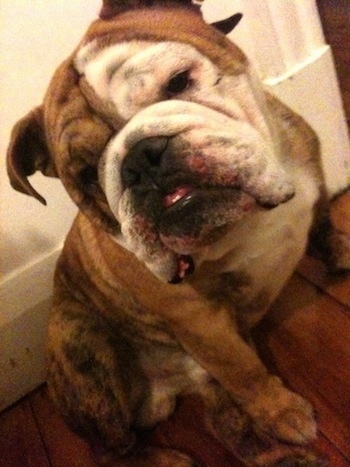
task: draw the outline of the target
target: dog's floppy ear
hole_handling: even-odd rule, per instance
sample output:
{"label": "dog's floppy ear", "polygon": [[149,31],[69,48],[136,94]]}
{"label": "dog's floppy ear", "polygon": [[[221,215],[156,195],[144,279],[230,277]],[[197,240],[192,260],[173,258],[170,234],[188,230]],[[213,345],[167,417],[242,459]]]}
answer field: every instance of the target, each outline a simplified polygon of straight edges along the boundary
{"label": "dog's floppy ear", "polygon": [[11,184],[16,190],[34,197],[39,201],[46,205],[46,201],[32,186],[28,180],[28,176],[33,174],[37,171],[41,171],[44,175],[57,177],[55,166],[51,157],[47,146],[43,124],[43,120],[42,107],[37,107],[20,120],[14,127],[12,131],[10,143],[7,154],[7,170]]}

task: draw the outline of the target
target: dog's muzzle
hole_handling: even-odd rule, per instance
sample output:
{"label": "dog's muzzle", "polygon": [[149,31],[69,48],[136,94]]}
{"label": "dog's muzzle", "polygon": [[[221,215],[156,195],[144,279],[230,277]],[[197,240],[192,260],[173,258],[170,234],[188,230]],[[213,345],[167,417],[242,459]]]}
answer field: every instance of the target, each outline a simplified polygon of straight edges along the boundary
{"label": "dog's muzzle", "polygon": [[155,274],[175,283],[194,270],[192,255],[197,254],[202,248],[219,240],[232,226],[248,213],[262,206],[271,208],[287,201],[293,196],[294,191],[284,171],[275,159],[271,149],[258,132],[246,122],[236,121],[220,113],[197,104],[179,101],[155,104],[137,114],[109,144],[100,165],[100,179],[112,211],[120,223],[126,246],[148,265]]}

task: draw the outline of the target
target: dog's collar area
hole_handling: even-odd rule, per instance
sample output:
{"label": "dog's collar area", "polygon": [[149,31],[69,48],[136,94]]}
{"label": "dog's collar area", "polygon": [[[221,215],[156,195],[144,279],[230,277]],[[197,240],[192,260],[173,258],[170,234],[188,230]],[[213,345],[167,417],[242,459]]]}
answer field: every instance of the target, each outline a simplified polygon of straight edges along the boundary
{"label": "dog's collar area", "polygon": [[193,259],[190,255],[179,255],[177,258],[177,271],[175,275],[169,282],[171,284],[177,284],[181,283],[186,276],[193,274],[195,269],[195,265]]}

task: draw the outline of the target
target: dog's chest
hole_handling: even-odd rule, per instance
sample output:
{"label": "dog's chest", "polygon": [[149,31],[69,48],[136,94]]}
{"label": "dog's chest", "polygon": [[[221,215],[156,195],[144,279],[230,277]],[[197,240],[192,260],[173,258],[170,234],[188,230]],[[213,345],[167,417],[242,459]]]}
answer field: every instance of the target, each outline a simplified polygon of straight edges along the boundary
{"label": "dog's chest", "polygon": [[305,251],[309,233],[314,217],[314,207],[319,195],[317,184],[308,178],[301,175],[297,193],[294,199],[270,211],[259,212],[232,230],[228,242],[232,242],[232,246],[223,263],[222,274],[228,276],[232,272],[232,294],[233,300],[239,302],[232,305],[242,305],[245,311],[249,306],[258,307],[260,302],[261,307],[267,308],[276,297],[291,275]]}

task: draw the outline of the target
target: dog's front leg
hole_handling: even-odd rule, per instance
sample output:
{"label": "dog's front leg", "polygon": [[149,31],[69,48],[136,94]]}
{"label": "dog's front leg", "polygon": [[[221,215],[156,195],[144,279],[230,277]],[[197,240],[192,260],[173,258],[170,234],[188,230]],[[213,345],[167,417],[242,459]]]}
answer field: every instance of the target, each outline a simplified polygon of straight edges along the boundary
{"label": "dog's front leg", "polygon": [[315,466],[324,465],[323,460],[318,453],[314,452],[307,447],[295,446],[289,443],[280,442],[279,439],[258,435],[255,431],[251,420],[247,414],[242,411],[218,382],[213,380],[201,388],[202,393],[206,408],[206,424],[212,434],[245,465],[254,466],[300,465]]}
{"label": "dog's front leg", "polygon": [[235,401],[253,420],[256,432],[275,437],[288,442],[304,444],[315,438],[316,434],[316,427],[312,407],[303,398],[285,388],[279,378],[269,373],[253,349],[240,337],[232,317],[232,313],[224,307],[215,307],[200,301],[192,300],[168,314],[170,324],[178,339],[186,350],[190,354],[224,387]]}

